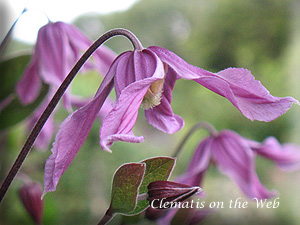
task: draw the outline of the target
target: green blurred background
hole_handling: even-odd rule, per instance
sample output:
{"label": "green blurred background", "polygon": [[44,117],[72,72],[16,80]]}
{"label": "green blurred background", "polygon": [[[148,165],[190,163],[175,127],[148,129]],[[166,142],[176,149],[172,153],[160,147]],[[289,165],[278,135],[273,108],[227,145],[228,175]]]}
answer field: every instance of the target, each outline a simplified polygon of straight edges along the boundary
{"label": "green blurred background", "polygon": [[[140,0],[127,11],[104,15],[86,15],[80,17],[73,23],[94,40],[108,29],[119,27],[128,29],[135,33],[145,47],[153,45],[164,47],[174,52],[191,64],[213,72],[230,67],[243,67],[251,70],[253,75],[275,96],[292,96],[300,100],[300,79],[300,2],[296,0],[185,0]],[[267,123],[248,120],[227,100],[191,81],[179,80],[174,89],[172,106],[175,113],[181,116],[185,121],[185,128],[173,135],[165,134],[148,125],[141,110],[133,133],[146,137],[142,144],[116,143],[112,146],[113,154],[102,151],[98,145],[100,121],[96,122],[83,146],[58,184],[57,191],[46,195],[45,201],[44,224],[97,224],[109,205],[110,186],[113,173],[122,163],[136,162],[149,157],[163,155],[167,156],[171,155],[182,138],[194,124],[200,121],[207,121],[219,130],[231,129],[250,139],[261,141],[270,136],[274,136],[283,143],[288,142],[300,143],[299,136],[300,132],[299,107],[295,106],[283,116],[274,121]],[[256,209],[256,203],[244,197],[233,181],[220,173],[212,165],[205,179],[203,188],[207,194],[206,201],[223,201],[227,203],[240,197],[249,203],[248,209],[219,209],[204,220],[203,224],[299,224],[300,218],[300,172],[286,173],[279,170],[272,162],[257,157],[257,171],[262,183],[267,187],[278,191],[280,206],[276,209]],[[1,132],[0,168],[0,179],[3,178],[15,159],[27,135],[24,123],[19,123],[9,129]],[[15,180],[12,185],[0,208],[0,225],[23,224],[33,224],[20,202],[17,192],[22,182]],[[26,160],[21,170],[33,179],[43,182],[43,171],[45,160],[50,156],[50,146],[47,152],[33,151]],[[208,132],[202,130],[193,135],[179,156],[172,178],[173,179],[184,171],[195,147]],[[95,73],[76,78],[72,87],[72,92],[86,96],[94,94],[101,80]],[[116,36],[105,44],[118,53],[133,49],[127,39]],[[15,52],[21,48],[29,49],[33,47],[15,42],[10,43],[7,53]],[[58,125],[68,114],[61,109],[55,119]],[[117,216],[110,224],[120,224],[121,216]],[[138,224],[152,224],[147,221],[143,221]]]}

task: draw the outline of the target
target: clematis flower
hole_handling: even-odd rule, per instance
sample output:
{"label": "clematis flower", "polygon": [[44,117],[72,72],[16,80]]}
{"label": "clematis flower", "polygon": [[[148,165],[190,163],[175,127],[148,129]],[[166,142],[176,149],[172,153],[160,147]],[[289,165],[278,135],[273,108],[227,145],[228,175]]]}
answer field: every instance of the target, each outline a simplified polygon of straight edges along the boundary
{"label": "clematis flower", "polygon": [[[32,58],[17,86],[16,91],[21,102],[25,105],[32,103],[38,96],[40,92],[42,81],[49,86],[49,92],[45,98],[44,101],[28,119],[28,130],[31,130],[35,123],[66,76],[75,64],[81,55],[92,43],[84,34],[73,25],[61,22],[54,23],[50,22],[44,26],[39,30],[37,41]],[[101,75],[105,75],[114,59],[117,55],[107,47],[103,46],[93,54],[93,59],[87,62],[82,69],[84,71],[93,69],[98,71]],[[51,141],[55,127],[52,114],[36,140],[35,145],[38,149],[46,149]],[[63,98],[64,106],[67,110],[71,110],[73,106],[82,106],[88,102],[83,100],[79,103],[79,97],[72,95],[68,89]],[[110,103],[105,105],[106,110],[101,111],[107,113],[111,108]]]}
{"label": "clematis flower", "polygon": [[[57,22],[53,23],[51,22],[40,28],[38,35],[37,41],[31,61],[27,67],[21,79],[18,83],[16,89],[19,98],[23,104],[28,104],[33,102],[38,97],[40,90],[42,81],[50,86],[50,88],[56,90],[82,54],[92,43],[84,34],[73,25],[61,22]],[[111,50],[104,46],[103,46],[97,50],[93,56],[94,63],[90,61],[85,65],[83,69],[96,69],[102,74],[106,74],[110,66],[116,55]],[[71,106],[69,98],[69,91],[64,96],[64,104],[67,109]]]}
{"label": "clematis flower", "polygon": [[166,133],[173,133],[183,128],[184,122],[182,118],[174,114],[171,107],[172,93],[176,80],[181,78],[184,79],[193,80],[218,94],[227,98],[235,106],[248,118],[252,120],[269,121],[273,120],[283,114],[290,108],[293,103],[300,103],[291,97],[280,98],[272,96],[260,82],[255,80],[249,70],[238,68],[229,68],[215,74],[189,64],[173,53],[161,47],[150,47],[141,51],[127,52],[118,57],[114,62],[114,68],[109,72],[114,73],[117,102],[114,108],[107,116],[103,122],[100,132],[100,145],[105,150],[110,151],[109,147],[116,141],[141,142],[144,137],[137,137],[133,135],[132,130],[136,120],[140,105],[145,109],[145,115],[149,124]]}
{"label": "clematis flower", "polygon": [[260,181],[256,173],[255,166],[255,158],[257,154],[274,161],[280,168],[299,169],[300,167],[300,147],[292,144],[286,144],[282,145],[273,137],[269,137],[262,143],[257,142],[247,139],[232,131],[228,130],[224,130],[201,141],[196,149],[194,154],[185,174],[178,178],[177,181],[188,185],[200,185],[203,181],[206,172],[209,167],[211,159],[220,170],[234,180],[246,196],[251,199],[253,198],[264,199],[273,197],[277,192],[267,190]]}
{"label": "clematis flower", "polygon": [[92,101],[68,116],[61,125],[52,148],[52,154],[46,162],[45,171],[45,192],[54,191],[60,178],[75,156],[85,140],[104,101],[114,86],[116,95],[116,101],[112,109],[104,119],[100,131],[100,144],[103,150],[111,152],[110,147],[116,141],[122,141],[134,143],[139,143],[144,140],[144,136],[135,136],[132,130],[136,121],[140,107],[144,108],[146,118],[149,124],[166,133],[173,133],[183,128],[184,122],[181,117],[173,113],[171,105],[172,93],[176,80],[181,78],[195,81],[205,87],[225,97],[249,119],[254,120],[270,121],[282,115],[295,103],[299,102],[291,97],[280,98],[272,96],[260,82],[256,81],[248,70],[239,68],[229,68],[217,73],[213,73],[191,65],[173,53],[163,48],[154,46],[145,49],[141,45],[139,49],[122,53],[114,61]]}
{"label": "clematis flower", "polygon": [[[206,173],[212,160],[220,170],[232,178],[238,185],[247,197],[261,199],[270,198],[277,194],[275,191],[268,191],[260,182],[255,170],[255,158],[257,154],[275,162],[280,169],[290,171],[300,169],[300,147],[294,144],[280,144],[275,137],[269,137],[261,143],[247,139],[232,131],[228,130],[224,130],[218,133],[214,131],[209,138],[203,139],[197,147],[187,169],[186,173],[176,179],[175,181],[181,183],[192,186],[197,185],[202,185]],[[157,209],[149,208],[145,211],[148,219],[157,220],[157,224],[168,225],[174,220],[177,221],[176,218],[182,209],[172,209],[168,211]],[[202,210],[186,209],[184,215],[185,221],[179,223],[186,224],[197,224],[213,211],[211,210]]]}

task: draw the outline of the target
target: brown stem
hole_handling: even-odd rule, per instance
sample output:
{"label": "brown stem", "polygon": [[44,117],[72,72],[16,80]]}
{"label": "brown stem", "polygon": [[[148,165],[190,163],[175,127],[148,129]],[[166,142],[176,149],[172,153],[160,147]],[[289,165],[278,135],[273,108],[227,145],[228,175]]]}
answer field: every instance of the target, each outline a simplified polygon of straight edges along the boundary
{"label": "brown stem", "polygon": [[10,170],[8,174],[2,184],[0,190],[0,204],[4,197],[11,183],[18,172],[22,164],[27,156],[35,141],[42,128],[53,111],[59,101],[71,82],[74,78],[80,69],[96,49],[107,40],[114,36],[121,35],[127,37],[132,43],[135,49],[140,50],[143,48],[141,44],[134,34],[127,30],[119,28],[108,31],[104,34],[90,46],[77,62],[60,86],[38,120],[33,128],[26,141],[16,160]]}
{"label": "brown stem", "polygon": [[104,225],[108,223],[114,216],[116,214],[112,213],[111,208],[109,208],[103,217],[97,225]]}

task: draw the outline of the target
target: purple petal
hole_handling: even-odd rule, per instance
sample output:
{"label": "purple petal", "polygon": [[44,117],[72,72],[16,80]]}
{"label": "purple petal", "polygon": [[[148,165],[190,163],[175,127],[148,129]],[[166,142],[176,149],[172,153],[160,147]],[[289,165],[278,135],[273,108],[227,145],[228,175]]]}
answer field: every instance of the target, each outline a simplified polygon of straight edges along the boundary
{"label": "purple petal", "polygon": [[113,66],[104,79],[94,98],[90,103],[79,109],[74,112],[67,117],[60,126],[53,145],[53,148],[51,149],[52,155],[47,159],[45,167],[44,184],[44,189],[43,196],[50,191],[55,191],[60,178],[70,164],[73,159],[79,150],[86,138],[99,111],[103,103],[107,97],[111,90],[113,86],[113,77],[115,68]]}
{"label": "purple petal", "polygon": [[[55,128],[54,117],[54,112],[53,112],[48,119],[39,134],[36,140],[35,141],[34,146],[40,150],[47,150],[49,146],[53,136]],[[49,98],[50,94],[48,94],[48,96],[44,101],[41,106],[38,107],[34,112],[28,119],[28,125],[27,129],[30,131],[34,126],[36,122],[37,121],[49,102],[51,102]]]}
{"label": "purple petal", "polygon": [[71,65],[66,57],[72,53],[68,47],[68,41],[67,36],[64,30],[60,28],[59,23],[50,23],[40,28],[38,36],[38,41],[36,47],[40,54],[40,75],[45,83],[58,87],[61,83],[69,71]]}
{"label": "purple petal", "polygon": [[102,124],[100,132],[100,144],[103,150],[111,152],[109,148],[115,141],[124,141],[128,142],[137,143],[141,142],[145,139],[142,137],[137,137],[133,135],[132,130],[136,121],[139,109],[142,102],[143,98],[151,84],[154,78],[149,78],[133,83],[125,88],[122,92],[116,104],[113,108],[108,114],[105,118]]}
{"label": "purple petal", "polygon": [[[83,53],[93,43],[78,29],[72,25],[61,22],[54,23],[50,23],[41,28],[39,32],[37,47],[36,48],[40,55],[39,63],[40,67],[40,75],[44,82],[57,89],[72,68]],[[96,68],[103,76],[107,72],[116,55],[116,54],[107,48],[103,46],[96,50],[91,58],[94,60],[90,60],[83,66],[83,70]],[[63,97],[63,104],[66,109],[71,110],[71,103],[69,90],[68,89]]]}
{"label": "purple petal", "polygon": [[212,148],[213,159],[214,159],[219,169],[232,178],[238,185],[247,197],[252,198],[264,199],[273,197],[277,193],[273,192],[269,192],[260,182],[255,170],[255,155],[248,145],[246,140],[234,132],[226,130],[221,132],[215,139],[212,144],[211,148]]}
{"label": "purple petal", "polygon": [[281,145],[277,140],[277,139],[273,137],[269,137],[258,147],[257,148],[253,148],[254,152],[273,161],[281,168],[287,170],[296,170],[300,168],[300,148],[299,146],[294,144],[289,144],[291,143]]}
{"label": "purple petal", "polygon": [[163,89],[161,103],[157,106],[151,109],[147,110],[145,110],[145,115],[148,123],[150,124],[154,127],[166,133],[174,133],[180,130],[184,125],[184,120],[179,116],[174,114],[171,106],[172,96],[172,91],[173,91],[176,80],[176,75],[173,70],[169,68],[165,79]]}
{"label": "purple petal", "polygon": [[298,103],[298,101],[291,97],[280,98],[272,96],[269,92],[260,82],[255,80],[255,79],[249,70],[238,68],[229,68],[224,70],[217,73],[218,78],[216,77],[212,78],[202,78],[195,80],[199,83],[211,90],[222,96],[226,97],[235,106],[248,118],[251,120],[256,120],[269,122],[269,121],[273,120],[282,115],[290,108],[293,103]]}
{"label": "purple petal", "polygon": [[115,85],[117,100],[123,89],[124,89],[129,85],[137,81],[141,80],[155,76],[159,77],[160,79],[164,78],[165,72],[163,68],[161,60],[151,51],[145,49],[142,51],[134,51],[126,52],[122,54],[114,61],[118,63],[118,67],[116,71],[115,80]]}
{"label": "purple petal", "polygon": [[16,87],[16,91],[19,99],[20,99],[21,103],[25,105],[34,102],[38,96],[40,92],[41,86],[41,80],[38,73],[38,63],[39,53],[35,52],[32,59],[30,63],[27,67],[22,77],[18,82]]}
{"label": "purple petal", "polygon": [[153,46],[152,46],[148,48],[148,49],[154,52],[155,52],[162,61],[171,67],[177,73],[180,78],[191,80],[197,79],[203,76],[210,76],[214,74],[210,72],[194,66],[189,64],[181,58],[172,52],[168,50],[161,47]]}
{"label": "purple petal", "polygon": [[160,80],[164,78],[164,71],[163,64],[156,55],[149,51],[143,51],[139,52],[135,51],[136,52],[129,52],[125,53],[115,60],[114,64],[117,65],[115,77],[115,86],[117,98],[116,104],[103,121],[100,132],[100,144],[103,150],[110,151],[109,147],[117,140],[137,143],[143,141],[144,137],[137,137],[133,135],[132,130],[137,119],[138,111],[143,99],[151,84],[157,80]]}
{"label": "purple petal", "polygon": [[[70,24],[66,24],[61,22],[59,22],[62,30],[64,29],[67,34],[70,46],[73,51],[73,53],[75,60],[78,60],[81,55],[82,55],[83,51],[87,50],[92,43],[92,41],[86,36],[76,27]],[[91,58],[93,59],[91,60],[90,60],[83,66],[82,70],[95,68],[103,75],[105,75],[108,71],[113,61],[116,57],[118,55],[111,50],[105,46],[100,46],[93,54]],[[70,63],[74,64],[74,62]]]}
{"label": "purple petal", "polygon": [[192,158],[187,169],[186,173],[175,180],[177,182],[193,186],[201,186],[202,182],[210,163],[211,159],[211,145],[213,140],[212,137],[209,137],[204,140],[198,145]]}
{"label": "purple petal", "polygon": [[249,119],[269,122],[277,118],[285,113],[290,108],[293,103],[300,103],[292,97],[281,98],[272,96],[264,86],[258,81],[256,81],[250,71],[242,68],[229,68],[215,74],[197,67],[190,65],[178,56],[170,51],[160,47],[153,46],[148,48],[156,53],[162,61],[174,69],[178,76],[184,79],[192,79],[214,92],[228,99],[236,107]]}

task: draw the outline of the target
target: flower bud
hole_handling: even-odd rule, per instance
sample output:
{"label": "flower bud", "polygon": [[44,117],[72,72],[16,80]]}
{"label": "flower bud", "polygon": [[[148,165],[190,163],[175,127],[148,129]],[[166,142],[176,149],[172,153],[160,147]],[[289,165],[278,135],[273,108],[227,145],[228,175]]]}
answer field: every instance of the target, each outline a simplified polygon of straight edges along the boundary
{"label": "flower bud", "polygon": [[183,201],[198,192],[201,191],[201,187],[195,187],[179,183],[167,181],[154,181],[148,185],[148,197],[147,199],[150,203],[151,208],[162,209],[170,208],[173,205],[169,203],[178,203]]}
{"label": "flower bud", "polygon": [[42,224],[43,206],[43,201],[41,198],[42,192],[43,190],[41,186],[38,182],[29,182],[31,183],[26,183],[21,187],[19,191],[19,195],[23,204],[25,208],[32,218],[37,225]]}

